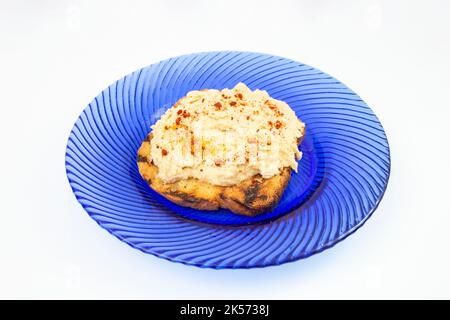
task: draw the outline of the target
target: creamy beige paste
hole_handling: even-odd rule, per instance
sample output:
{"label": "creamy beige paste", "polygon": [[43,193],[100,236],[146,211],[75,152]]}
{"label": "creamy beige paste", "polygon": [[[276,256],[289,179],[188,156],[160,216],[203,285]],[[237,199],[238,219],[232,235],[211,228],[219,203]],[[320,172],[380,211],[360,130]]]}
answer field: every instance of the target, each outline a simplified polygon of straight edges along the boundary
{"label": "creamy beige paste", "polygon": [[266,91],[260,90],[251,91],[245,84],[239,83],[233,89],[192,91],[170,108],[152,127],[152,138],[149,158],[158,168],[158,177],[167,182],[173,182],[181,179],[194,178],[216,185],[226,186],[233,185],[258,174],[265,178],[269,178],[279,173],[281,168],[288,167],[297,170],[297,162],[301,157],[297,142],[302,135],[305,125],[296,116],[294,112],[285,102],[271,98]]}

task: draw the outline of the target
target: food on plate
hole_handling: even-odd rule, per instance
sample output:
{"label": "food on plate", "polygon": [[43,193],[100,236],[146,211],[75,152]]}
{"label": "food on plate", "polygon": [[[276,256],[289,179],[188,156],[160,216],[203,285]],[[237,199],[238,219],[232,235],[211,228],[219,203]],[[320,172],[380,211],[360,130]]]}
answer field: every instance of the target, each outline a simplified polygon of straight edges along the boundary
{"label": "food on plate", "polygon": [[235,213],[251,216],[272,210],[278,203],[290,179],[292,169],[297,172],[298,162],[302,155],[298,148],[305,135],[305,125],[285,102],[271,98],[265,90],[250,90],[244,83],[238,83],[234,88],[218,90],[214,89],[191,91],[169,108],[153,126],[138,151],[138,162],[139,172],[152,189],[178,205],[204,210],[228,209]]}

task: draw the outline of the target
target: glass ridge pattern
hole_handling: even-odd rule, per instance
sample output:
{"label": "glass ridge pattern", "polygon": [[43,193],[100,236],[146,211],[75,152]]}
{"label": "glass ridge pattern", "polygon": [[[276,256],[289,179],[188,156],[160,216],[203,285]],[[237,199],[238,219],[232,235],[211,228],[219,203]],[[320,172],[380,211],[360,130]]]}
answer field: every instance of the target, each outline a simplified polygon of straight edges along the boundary
{"label": "glass ridge pattern", "polygon": [[[133,247],[147,253],[176,262],[208,268],[249,268],[276,265],[308,257],[334,245],[358,229],[370,216],[378,205],[386,189],[390,172],[390,153],[386,135],[377,117],[360,97],[336,79],[310,66],[280,57],[260,53],[227,51],[191,54],[168,59],[136,71],[117,81],[99,94],[85,109],[76,121],[68,140],[65,159],[67,176],[75,196],[90,216],[101,226],[118,238]],[[138,172],[136,154],[141,143],[159,117],[179,99],[191,90],[232,88],[237,82],[244,82],[251,89],[265,89],[272,97],[287,102],[301,120],[306,123],[306,136],[300,148],[303,153],[298,172],[292,174],[291,180],[278,206],[271,212],[254,217],[236,215],[227,210],[208,212],[181,207],[170,202],[149,188]]]}

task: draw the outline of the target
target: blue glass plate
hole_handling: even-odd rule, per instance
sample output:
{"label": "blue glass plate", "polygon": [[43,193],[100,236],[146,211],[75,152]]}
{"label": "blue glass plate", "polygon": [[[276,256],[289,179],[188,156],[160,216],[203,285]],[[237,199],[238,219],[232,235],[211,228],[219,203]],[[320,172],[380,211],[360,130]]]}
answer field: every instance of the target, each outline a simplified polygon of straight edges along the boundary
{"label": "blue glass plate", "polygon": [[[275,265],[304,258],[332,246],[359,228],[375,210],[385,191],[390,171],[389,146],[382,126],[370,108],[354,92],[332,77],[310,66],[277,56],[247,52],[209,52],[181,56],[162,61],[134,72],[117,81],[102,92],[86,107],[76,122],[69,137],[66,152],[66,169],[69,182],[76,197],[88,213],[97,223],[119,239],[144,252],[176,262],[203,267],[220,268],[248,268]],[[304,155],[279,204],[273,211],[253,218],[237,215],[225,210],[207,212],[177,206],[151,190],[139,174],[136,159],[137,150],[154,122],[181,97],[191,90],[230,88],[242,81],[252,89],[264,89],[273,97],[287,102],[306,125],[307,133],[301,148]]]}

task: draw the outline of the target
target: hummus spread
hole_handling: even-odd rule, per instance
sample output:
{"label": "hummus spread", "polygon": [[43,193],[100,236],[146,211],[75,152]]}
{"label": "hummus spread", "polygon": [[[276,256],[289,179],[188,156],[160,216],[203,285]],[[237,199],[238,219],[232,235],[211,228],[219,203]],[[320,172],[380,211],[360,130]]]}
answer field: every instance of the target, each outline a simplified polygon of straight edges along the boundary
{"label": "hummus spread", "polygon": [[169,183],[188,178],[196,178],[214,185],[227,186],[234,185],[259,173],[264,178],[269,178],[279,173],[281,168],[290,167],[297,172],[297,162],[302,155],[298,148],[298,140],[303,134],[305,125],[296,116],[294,112],[285,102],[271,98],[266,91],[260,90],[251,91],[245,84],[239,83],[232,89],[191,91],[164,114],[152,127],[152,137],[148,159],[158,167],[158,177],[165,182]]}

